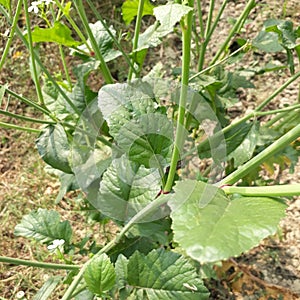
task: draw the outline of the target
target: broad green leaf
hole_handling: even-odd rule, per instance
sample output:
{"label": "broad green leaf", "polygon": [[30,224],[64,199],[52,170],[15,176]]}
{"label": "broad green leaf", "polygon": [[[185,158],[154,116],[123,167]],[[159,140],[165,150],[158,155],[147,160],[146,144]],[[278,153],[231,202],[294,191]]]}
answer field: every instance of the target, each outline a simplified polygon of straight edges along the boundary
{"label": "broad green leaf", "polygon": [[[122,16],[124,21],[126,25],[129,25],[134,19],[137,15],[139,3],[139,0],[126,0],[122,5]],[[154,7],[149,0],[146,0],[144,3],[143,12],[142,16],[149,15],[153,15],[153,9]]]}
{"label": "broad green leaf", "polygon": [[[75,47],[79,45],[80,43],[76,41],[72,38],[72,33],[70,29],[65,25],[59,22],[55,22],[52,28],[41,28],[37,26],[35,26],[32,32],[32,36],[33,42],[52,42],[69,47]],[[27,37],[27,33],[25,36]]]}
{"label": "broad green leaf", "polygon": [[58,169],[66,173],[72,173],[72,171],[68,159],[70,148],[67,136],[65,131],[61,124],[56,124],[54,125],[50,125],[45,128],[37,139],[36,143],[38,151],[42,159],[48,164],[54,168]]}
{"label": "broad green leaf", "polygon": [[268,32],[267,33],[266,28],[280,24],[282,21],[278,20],[270,19],[263,23],[265,24],[264,25],[263,30],[259,32],[258,36],[254,38],[253,43],[252,41],[252,46],[256,47],[256,48],[265,52],[279,52],[284,50],[284,49],[280,44],[278,40],[278,36],[276,33],[272,32]]}
{"label": "broad green leaf", "polygon": [[102,296],[114,286],[116,281],[116,276],[114,268],[109,258],[106,254],[102,254],[92,259],[87,268],[84,274],[84,279],[86,283],[89,290],[98,296]]}
{"label": "broad green leaf", "polygon": [[86,289],[87,290],[84,290],[75,296],[75,300],[94,300],[95,297],[93,293]]}
{"label": "broad green leaf", "polygon": [[[237,167],[241,165],[245,162],[249,160],[252,156],[257,144],[259,131],[258,133],[258,123],[254,122],[251,126],[249,131],[246,136],[245,135],[243,139],[241,142],[238,147],[236,147],[230,154],[229,153],[227,158],[229,161],[232,157],[234,160],[234,166]],[[238,137],[235,139],[239,139]]]}
{"label": "broad green leaf", "polygon": [[190,257],[202,263],[213,262],[229,258],[240,254],[258,245],[260,241],[266,237],[275,233],[279,222],[285,215],[285,211],[286,205],[278,200],[265,197],[238,197],[230,200],[221,189],[211,185],[191,180],[186,180],[177,183],[174,189],[175,193],[171,195],[168,204],[171,208],[172,228],[174,232],[174,239],[186,252]]}
{"label": "broad green leaf", "polygon": [[16,226],[14,234],[17,236],[21,236],[29,238],[33,238],[38,241],[42,243],[48,243],[52,241],[58,239],[63,239],[67,245],[70,243],[72,236],[72,229],[70,225],[69,221],[60,222],[60,216],[58,212],[51,210],[41,209],[36,210],[27,215],[23,216],[21,223]]}
{"label": "broad green leaf", "polygon": [[9,0],[0,0],[0,5],[4,6],[9,12],[11,9],[11,1]]}
{"label": "broad green leaf", "polygon": [[297,33],[293,30],[293,23],[290,21],[285,21],[272,26],[267,27],[266,30],[268,32],[274,32],[278,34],[278,38],[280,43],[284,48],[291,49],[295,48],[296,46]]}
{"label": "broad green leaf", "polygon": [[132,290],[130,299],[158,300],[163,299],[194,300],[208,299],[209,294],[202,281],[197,273],[196,269],[192,266],[188,260],[179,254],[162,249],[152,251],[147,255],[136,252],[129,258],[127,266],[127,283]]}
{"label": "broad green leaf", "polygon": [[[97,21],[97,22],[93,24],[89,24],[91,30],[98,46],[101,53],[106,63],[120,56],[121,52],[113,49],[114,42],[113,40],[100,21]],[[77,48],[87,53],[89,53],[90,52],[86,45],[82,45]],[[113,35],[116,35],[116,32],[112,26],[111,25],[110,30]],[[87,41],[91,48],[92,48],[92,46],[90,40],[88,39]],[[74,52],[80,56],[81,56],[80,52]],[[83,57],[82,55],[82,58],[90,58],[89,56],[87,57]]]}
{"label": "broad green leaf", "polygon": [[141,34],[139,38],[137,52],[143,49],[146,49],[150,47],[155,47],[161,43],[161,39],[168,34],[173,31],[175,24],[179,22],[181,18],[194,9],[185,5],[177,4],[165,4],[167,5],[162,5],[154,8],[153,13],[156,18],[157,22],[147,28],[145,32]]}
{"label": "broad green leaf", "polygon": [[131,83],[115,84],[107,85],[100,89],[98,96],[98,104],[101,111],[110,128],[109,132],[114,138],[118,135],[120,130],[124,125],[126,123],[133,118],[137,118],[143,115],[153,113],[155,112],[155,104],[152,98],[154,97],[151,86],[148,83],[137,80]]}
{"label": "broad green leaf", "polygon": [[59,283],[62,281],[62,277],[60,276],[56,276],[48,279],[39,290],[35,296],[34,295],[33,300],[44,300],[48,299],[51,294]]}
{"label": "broad green leaf", "polygon": [[124,155],[119,158],[113,160],[111,164],[104,174],[100,186],[100,194],[98,195],[98,199],[93,201],[92,204],[104,214],[116,219],[124,221],[129,219],[155,198],[160,189],[160,177],[157,170],[149,169],[132,162]]}
{"label": "broad green leaf", "polygon": [[129,159],[143,165],[147,168],[160,168],[161,170],[170,163],[173,140],[173,126],[167,116],[159,113],[153,114],[145,114],[134,120],[125,123],[118,134],[115,138],[120,148],[129,154]]}

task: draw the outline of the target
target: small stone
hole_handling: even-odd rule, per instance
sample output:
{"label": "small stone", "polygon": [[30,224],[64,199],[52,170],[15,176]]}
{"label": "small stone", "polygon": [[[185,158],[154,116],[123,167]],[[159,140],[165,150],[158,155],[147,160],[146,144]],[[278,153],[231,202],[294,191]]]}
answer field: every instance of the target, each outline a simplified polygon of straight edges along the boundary
{"label": "small stone", "polygon": [[293,283],[294,284],[290,287],[292,288],[294,292],[299,293],[300,293],[300,279],[296,279]]}

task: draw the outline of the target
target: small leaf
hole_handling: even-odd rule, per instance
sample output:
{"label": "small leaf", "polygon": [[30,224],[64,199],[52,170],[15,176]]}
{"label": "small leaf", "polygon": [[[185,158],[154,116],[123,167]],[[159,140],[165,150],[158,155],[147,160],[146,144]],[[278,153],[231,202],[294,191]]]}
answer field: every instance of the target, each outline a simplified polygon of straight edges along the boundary
{"label": "small leaf", "polygon": [[[55,42],[55,43],[69,47],[75,47],[79,45],[80,43],[76,41],[71,37],[72,33],[70,29],[65,25],[59,22],[55,22],[52,28],[40,28],[36,25],[32,32],[32,36],[33,42]],[[27,34],[24,36],[27,37]]]}
{"label": "small leaf", "polygon": [[37,139],[36,143],[38,151],[42,159],[48,164],[54,168],[58,169],[66,173],[72,173],[72,171],[68,159],[70,149],[67,136],[65,131],[61,124],[56,124],[54,125],[50,125],[45,128]]}
{"label": "small leaf", "polygon": [[102,254],[92,259],[87,268],[84,274],[84,279],[86,283],[89,290],[95,294],[99,296],[104,296],[106,292],[113,288],[115,284],[116,280],[116,276],[114,268],[109,258],[106,254]]}
{"label": "small leaf", "polygon": [[0,0],[0,5],[4,6],[9,12],[11,9],[11,1],[9,0]]}
{"label": "small leaf", "polygon": [[48,299],[51,294],[59,283],[61,282],[62,278],[61,276],[57,276],[50,278],[46,281],[33,298],[33,300],[44,300]]}
{"label": "small leaf", "polygon": [[213,262],[229,258],[238,255],[258,245],[260,241],[266,237],[275,233],[280,219],[284,217],[286,205],[277,200],[265,197],[241,197],[230,200],[221,189],[211,185],[191,180],[186,180],[177,183],[174,188],[175,193],[171,195],[168,204],[171,208],[172,228],[174,232],[174,239],[186,252],[190,257],[202,263]]}
{"label": "small leaf", "polygon": [[[93,24],[89,24],[91,30],[98,46],[101,53],[106,63],[120,56],[121,52],[113,49],[114,42],[112,38],[100,21],[97,21],[97,22]],[[84,44],[80,46],[77,48],[81,50],[84,52],[88,53],[90,52],[86,45]],[[113,35],[116,35],[116,32],[112,26],[111,25],[110,30]],[[92,46],[90,41],[88,38],[87,42],[90,46],[92,49]],[[87,57],[82,56],[82,58],[86,58],[90,59],[90,56],[85,56]],[[80,53],[75,51],[75,53],[79,55],[79,56],[83,55]]]}
{"label": "small leaf", "polygon": [[146,49],[150,47],[155,47],[161,43],[161,39],[168,34],[173,31],[175,24],[179,22],[181,18],[194,9],[185,5],[177,4],[165,4],[167,5],[162,5],[154,8],[154,14],[156,18],[157,22],[147,28],[145,32],[141,34],[139,38],[137,52],[143,49]]}
{"label": "small leaf", "polygon": [[245,162],[249,160],[252,156],[257,144],[258,138],[258,123],[254,122],[251,126],[249,131],[246,136],[244,136],[241,142],[238,147],[237,147],[229,154],[228,154],[227,158],[229,161],[232,157],[234,160],[234,167],[237,167],[241,165]]}
{"label": "small leaf", "polygon": [[[127,266],[127,282],[131,289],[133,289],[131,295],[140,296],[145,300],[173,299],[184,300],[195,300],[208,299],[209,294],[198,274],[195,268],[191,265],[189,261],[179,254],[172,252],[165,251],[163,248],[158,250],[154,250],[147,255],[146,256],[136,251],[129,259]],[[131,298],[134,299],[141,299],[139,298]]]}
{"label": "small leaf", "polygon": [[21,223],[16,226],[14,234],[17,236],[21,236],[29,238],[33,238],[38,241],[42,243],[48,243],[53,241],[57,239],[63,239],[66,244],[70,243],[72,236],[72,229],[69,222],[67,221],[60,222],[60,215],[56,211],[43,209],[38,209],[37,211],[33,211],[28,215],[23,216]]}
{"label": "small leaf", "polygon": [[[139,0],[126,0],[122,5],[122,16],[124,21],[126,25],[129,25],[134,19],[137,15],[139,3]],[[153,15],[153,9],[154,7],[149,0],[146,0],[144,3],[143,12],[142,16],[149,15]]]}

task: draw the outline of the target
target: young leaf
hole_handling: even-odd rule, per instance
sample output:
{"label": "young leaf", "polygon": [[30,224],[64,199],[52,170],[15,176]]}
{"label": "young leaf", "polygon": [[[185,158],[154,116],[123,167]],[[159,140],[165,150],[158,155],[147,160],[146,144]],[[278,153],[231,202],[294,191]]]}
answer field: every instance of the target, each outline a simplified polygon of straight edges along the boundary
{"label": "young leaf", "polygon": [[24,215],[20,224],[16,225],[14,234],[17,236],[21,236],[29,238],[33,238],[37,241],[44,243],[48,243],[53,241],[57,239],[63,239],[67,245],[70,243],[72,236],[72,229],[70,225],[69,221],[60,222],[60,215],[56,211],[43,209],[39,209],[36,211],[31,212],[29,215]]}
{"label": "young leaf", "polygon": [[248,133],[243,139],[239,146],[230,153],[227,158],[229,161],[232,157],[234,160],[234,166],[237,167],[241,165],[245,162],[249,160],[252,156],[257,144],[258,136],[259,132],[258,131],[258,125],[255,121],[252,125],[251,123],[251,128]]}
{"label": "young leaf", "polygon": [[11,9],[11,1],[9,0],[0,0],[0,5],[3,5],[9,12]]}
{"label": "young leaf", "polygon": [[[32,32],[32,36],[33,42],[55,42],[55,43],[69,47],[75,47],[79,45],[80,43],[76,41],[71,37],[72,33],[70,29],[65,25],[59,22],[55,22],[52,28],[41,28],[37,26],[36,25],[34,29]],[[27,34],[24,36],[27,37]]]}
{"label": "young leaf", "polygon": [[146,256],[138,252],[136,252],[129,258],[127,266],[127,283],[132,290],[131,295],[137,297],[132,299],[156,300],[163,299],[194,300],[208,299],[209,294],[198,274],[195,268],[190,264],[188,260],[179,254],[172,252],[168,252],[163,249],[153,250]]}
{"label": "young leaf", "polygon": [[172,210],[171,217],[173,221],[172,226],[174,233],[174,240],[177,241],[190,257],[202,263],[213,262],[229,258],[240,254],[259,244],[260,241],[266,237],[275,233],[280,219],[284,217],[286,205],[277,200],[265,197],[241,197],[230,200],[221,189],[204,183],[191,180],[186,180],[177,183],[174,189],[175,193],[171,195],[168,204]]}
{"label": "young leaf", "polygon": [[104,296],[106,292],[113,288],[115,284],[116,280],[116,276],[114,268],[109,258],[106,254],[102,254],[91,260],[84,274],[84,279],[86,283],[89,290],[95,294],[99,296]]}
{"label": "young leaf", "polygon": [[103,176],[100,186],[100,193],[97,199],[92,200],[92,204],[103,213],[115,219],[123,221],[127,220],[152,201],[156,196],[160,189],[160,177],[157,171],[158,170],[148,169],[133,162],[130,162],[127,157],[124,155],[119,158],[113,160],[110,166],[103,175]]}
{"label": "young leaf", "polygon": [[[124,21],[126,25],[129,25],[134,19],[137,15],[139,3],[139,0],[126,0],[122,5],[122,16]],[[142,16],[149,15],[153,15],[153,9],[154,7],[149,0],[146,0],[144,3],[143,12]]]}
{"label": "young leaf", "polygon": [[58,169],[66,173],[72,173],[72,171],[68,159],[70,148],[67,136],[65,131],[61,124],[56,124],[54,125],[50,125],[45,128],[37,139],[36,143],[38,151],[42,159],[48,164],[54,168]]}
{"label": "young leaf", "polygon": [[61,282],[62,278],[61,276],[56,276],[48,279],[39,290],[35,296],[34,295],[33,300],[46,300],[51,294],[59,283]]}
{"label": "young leaf", "polygon": [[161,39],[168,34],[173,31],[175,24],[179,22],[181,18],[190,12],[192,8],[185,5],[177,4],[169,4],[160,6],[154,8],[154,14],[156,18],[157,22],[154,24],[148,27],[144,33],[140,35],[138,43],[138,47],[136,50],[137,52],[143,49],[146,49],[150,47],[155,47],[161,43]]}
{"label": "young leaf", "polygon": [[[105,62],[108,62],[120,56],[121,52],[113,49],[114,40],[113,42],[113,40],[100,21],[97,21],[97,22],[93,24],[89,24],[91,30]],[[77,48],[87,53],[89,53],[89,49],[84,45],[82,45]],[[75,51],[75,54],[80,56],[85,59],[90,58],[90,56],[85,57],[81,55],[83,54]],[[117,34],[116,33],[116,32],[111,25],[110,30],[113,35]],[[87,41],[90,46],[90,42],[88,39]]]}

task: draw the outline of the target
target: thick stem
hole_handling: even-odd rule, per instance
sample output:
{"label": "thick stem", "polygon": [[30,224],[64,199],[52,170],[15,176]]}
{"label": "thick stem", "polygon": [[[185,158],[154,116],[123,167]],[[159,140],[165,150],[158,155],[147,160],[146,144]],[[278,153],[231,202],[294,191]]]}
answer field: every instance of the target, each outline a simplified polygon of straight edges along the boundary
{"label": "thick stem", "polygon": [[[170,192],[172,188],[180,153],[183,146],[184,140],[185,126],[185,118],[187,98],[189,78],[190,62],[191,39],[192,29],[193,13],[191,10],[184,18],[181,23],[182,31],[183,48],[182,61],[182,73],[181,88],[179,102],[178,116],[176,130],[175,141],[171,161],[170,168],[165,187],[164,188],[164,193]],[[189,6],[193,8],[194,1],[189,0]]]}
{"label": "thick stem", "polygon": [[[141,25],[145,0],[139,0],[138,12],[137,15],[135,29],[133,41],[133,46],[132,51],[133,55],[132,64],[133,66],[136,60],[136,55],[135,50],[137,49],[138,45],[138,41],[140,33]],[[130,67],[128,75],[128,81],[131,81],[134,69],[131,67]]]}
{"label": "thick stem", "polygon": [[219,186],[229,184],[233,184],[242,178],[267,159],[272,156],[273,156],[282,149],[288,145],[300,136],[300,123],[281,137],[257,155],[248,161],[248,162],[241,166],[235,171],[224,178],[218,185]]}
{"label": "thick stem", "polygon": [[300,184],[293,184],[289,185],[280,185],[268,186],[250,187],[230,186],[226,186],[222,187],[223,191],[227,194],[239,194],[245,196],[253,197],[254,196],[275,197],[284,197],[295,196],[300,195]]}

